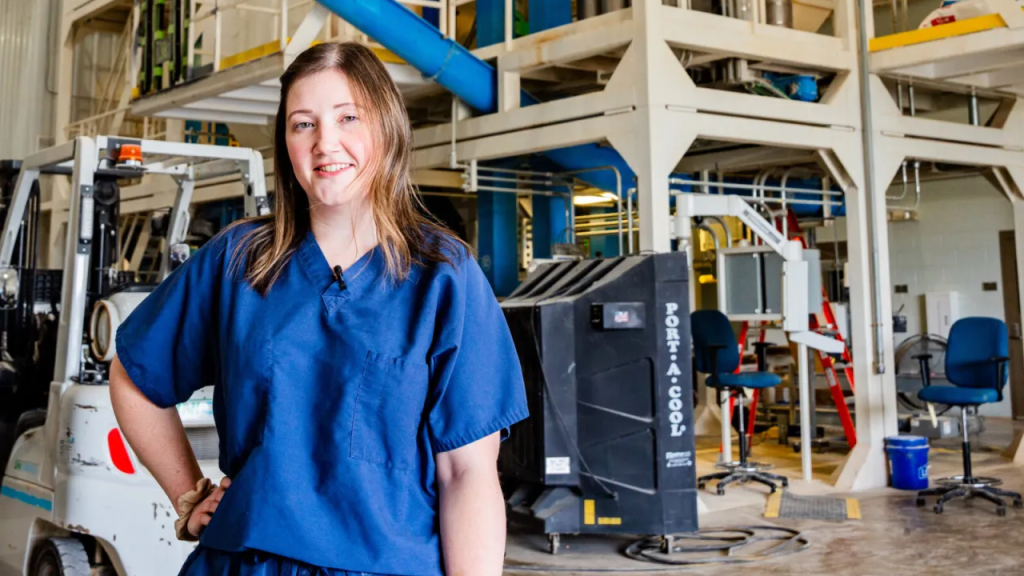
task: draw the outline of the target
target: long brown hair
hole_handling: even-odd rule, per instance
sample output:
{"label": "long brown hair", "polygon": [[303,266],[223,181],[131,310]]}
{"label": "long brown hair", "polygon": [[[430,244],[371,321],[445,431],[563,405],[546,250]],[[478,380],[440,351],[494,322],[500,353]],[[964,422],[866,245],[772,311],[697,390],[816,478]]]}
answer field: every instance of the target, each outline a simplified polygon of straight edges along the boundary
{"label": "long brown hair", "polygon": [[310,229],[310,208],[308,199],[296,178],[286,145],[286,105],[289,92],[298,80],[324,71],[337,70],[345,75],[371,127],[375,150],[367,168],[366,180],[377,232],[378,248],[384,252],[386,275],[395,281],[406,279],[413,265],[431,262],[455,264],[454,259],[466,245],[452,233],[421,213],[422,204],[411,178],[412,131],[402,95],[382,63],[370,49],[355,42],[318,44],[301,53],[280,77],[281,91],[274,133],[275,193],[273,215],[236,222],[262,222],[243,237],[234,254],[232,269],[236,269],[240,258],[245,259],[245,278],[256,291],[265,297]]}

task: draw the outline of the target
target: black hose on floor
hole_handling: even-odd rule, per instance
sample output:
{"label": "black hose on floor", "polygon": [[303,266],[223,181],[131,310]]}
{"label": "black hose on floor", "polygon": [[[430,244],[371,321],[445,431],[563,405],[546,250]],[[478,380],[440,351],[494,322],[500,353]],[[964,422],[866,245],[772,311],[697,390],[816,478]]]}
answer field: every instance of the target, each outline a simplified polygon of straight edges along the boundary
{"label": "black hose on floor", "polygon": [[[665,539],[659,536],[650,537],[632,542],[623,553],[633,560],[670,566],[663,568],[594,568],[527,565],[506,565],[504,570],[527,572],[623,573],[668,573],[687,566],[702,566],[720,564],[738,564],[755,562],[791,554],[805,550],[810,546],[810,542],[801,532],[789,528],[767,525],[705,528],[695,533],[672,535],[672,554],[664,554]],[[758,542],[780,541],[778,545],[742,557],[735,554],[742,548]],[[724,552],[724,555],[683,558],[679,556],[690,554],[706,554],[710,552]],[[680,541],[699,543],[694,545],[676,546]]]}

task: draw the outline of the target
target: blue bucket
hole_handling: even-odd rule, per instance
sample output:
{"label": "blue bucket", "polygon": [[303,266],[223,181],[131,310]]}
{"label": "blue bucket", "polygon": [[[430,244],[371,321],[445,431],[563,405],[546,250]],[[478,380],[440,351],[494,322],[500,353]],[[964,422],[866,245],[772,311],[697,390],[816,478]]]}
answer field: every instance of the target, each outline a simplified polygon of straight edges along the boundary
{"label": "blue bucket", "polygon": [[916,436],[903,435],[886,438],[886,450],[889,461],[892,487],[903,490],[922,490],[928,488],[928,451],[929,447],[927,438]]}

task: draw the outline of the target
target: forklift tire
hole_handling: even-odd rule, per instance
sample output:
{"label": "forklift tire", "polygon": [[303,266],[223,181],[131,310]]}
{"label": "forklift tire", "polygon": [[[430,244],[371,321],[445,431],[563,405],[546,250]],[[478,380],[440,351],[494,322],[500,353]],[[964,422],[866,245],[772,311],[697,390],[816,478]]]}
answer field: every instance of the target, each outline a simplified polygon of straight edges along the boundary
{"label": "forklift tire", "polygon": [[18,420],[15,429],[15,440],[27,431],[44,425],[46,420],[46,410],[42,409],[36,409],[23,413]]}
{"label": "forklift tire", "polygon": [[30,572],[31,576],[90,576],[90,565],[87,553],[82,543],[74,538],[51,538],[41,542],[37,547],[34,553]]}

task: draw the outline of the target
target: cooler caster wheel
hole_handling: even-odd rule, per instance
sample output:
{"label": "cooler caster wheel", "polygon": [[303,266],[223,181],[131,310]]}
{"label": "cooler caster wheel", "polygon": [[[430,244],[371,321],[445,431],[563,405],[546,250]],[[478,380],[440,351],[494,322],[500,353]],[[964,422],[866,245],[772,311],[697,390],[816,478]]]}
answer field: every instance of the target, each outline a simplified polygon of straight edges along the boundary
{"label": "cooler caster wheel", "polygon": [[1001,517],[1005,517],[1007,513],[1005,505],[1004,505],[997,507],[997,515]]}
{"label": "cooler caster wheel", "polygon": [[917,497],[916,500],[916,505],[917,507],[921,507],[925,506],[927,500],[923,497]]}
{"label": "cooler caster wheel", "polygon": [[941,504],[936,504],[933,509],[936,514],[942,514],[943,512],[943,505]]}
{"label": "cooler caster wheel", "polygon": [[549,534],[549,553],[556,556],[560,548],[560,534],[554,533],[556,534]]}

